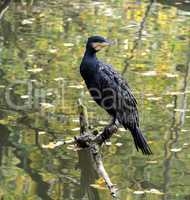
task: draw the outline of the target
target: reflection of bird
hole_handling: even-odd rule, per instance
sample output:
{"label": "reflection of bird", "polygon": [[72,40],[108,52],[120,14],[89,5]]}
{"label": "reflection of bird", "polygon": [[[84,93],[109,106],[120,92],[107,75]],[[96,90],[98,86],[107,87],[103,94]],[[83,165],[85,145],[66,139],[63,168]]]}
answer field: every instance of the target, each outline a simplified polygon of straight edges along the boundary
{"label": "reflection of bird", "polygon": [[80,68],[80,72],[86,84],[89,91],[96,103],[106,110],[113,118],[112,124],[120,123],[127,129],[129,129],[132,134],[137,150],[140,148],[144,154],[152,154],[151,150],[148,145],[145,138],[142,133],[139,127],[139,120],[137,107],[137,103],[126,81],[122,79],[122,77],[113,69],[111,65],[103,63],[97,59],[96,54],[102,48],[110,44],[107,40],[102,37],[98,36],[93,36],[88,39],[86,46],[86,51],[82,60]]}

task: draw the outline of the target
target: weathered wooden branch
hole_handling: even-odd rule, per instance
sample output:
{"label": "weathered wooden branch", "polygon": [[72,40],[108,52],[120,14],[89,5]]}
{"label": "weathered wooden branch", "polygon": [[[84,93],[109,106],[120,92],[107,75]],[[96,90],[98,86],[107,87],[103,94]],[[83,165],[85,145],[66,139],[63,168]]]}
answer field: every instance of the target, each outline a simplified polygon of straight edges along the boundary
{"label": "weathered wooden branch", "polygon": [[[75,136],[75,141],[72,142],[76,143],[79,147],[85,148],[83,147],[90,147],[92,143],[98,144],[100,147],[106,140],[110,139],[113,134],[117,132],[117,128],[118,129],[116,125],[111,125],[109,126],[104,128],[104,130],[100,133],[97,134],[97,130],[92,130],[90,133],[90,131],[83,135],[77,136]],[[67,142],[66,140],[65,142]]]}
{"label": "weathered wooden branch", "polygon": [[110,139],[113,134],[116,133],[118,128],[116,124],[111,124],[104,128],[104,129],[100,134],[97,129],[90,131],[89,129],[88,116],[86,107],[82,104],[81,100],[79,98],[78,105],[79,110],[80,126],[80,136],[76,136],[75,139],[75,143],[80,147],[90,147],[92,143],[98,144],[100,147],[106,140]]}
{"label": "weathered wooden branch", "polygon": [[[112,197],[116,197],[116,192],[117,190],[115,186],[111,181],[108,174],[105,169],[103,163],[101,155],[101,146],[103,142],[107,139],[109,139],[112,135],[114,133],[118,130],[117,129],[116,125],[109,125],[111,126],[105,128],[102,133],[98,133],[98,131],[96,130],[90,132],[89,127],[87,110],[80,100],[78,102],[79,113],[80,123],[80,136],[74,137],[76,138],[72,141],[69,142],[73,142],[82,148],[87,147],[91,156],[91,159],[93,163],[94,169],[95,171],[96,169],[97,174],[103,178],[112,196]],[[67,141],[65,141],[66,145]]]}

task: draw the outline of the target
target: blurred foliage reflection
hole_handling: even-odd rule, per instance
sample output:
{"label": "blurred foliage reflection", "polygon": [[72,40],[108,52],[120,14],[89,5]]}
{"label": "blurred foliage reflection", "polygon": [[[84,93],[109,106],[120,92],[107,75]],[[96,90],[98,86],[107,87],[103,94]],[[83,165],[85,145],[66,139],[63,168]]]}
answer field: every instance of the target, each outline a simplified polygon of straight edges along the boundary
{"label": "blurred foliage reflection", "polygon": [[[190,199],[190,175],[189,171],[190,159],[189,153],[190,147],[189,139],[190,125],[189,95],[190,91],[189,75],[190,71],[190,1],[160,1],[152,3],[148,1],[122,0],[103,1],[85,0],[66,1],[58,0],[50,1],[16,0],[11,2],[8,9],[0,16],[0,151],[0,199],[33,199],[52,199],[56,200],[87,199],[91,200],[110,199],[110,193],[101,187],[94,188],[89,185],[97,183],[97,175],[89,168],[90,164],[84,152],[79,152],[82,156],[79,161],[73,146],[53,148],[53,142],[71,138],[79,133],[79,127],[76,103],[80,96],[88,107],[90,122],[93,126],[103,127],[108,120],[107,114],[95,105],[89,95],[79,74],[79,65],[84,50],[86,38],[91,35],[102,35],[114,41],[115,45],[100,53],[99,57],[107,62],[112,63],[118,71],[123,72],[127,62],[129,64],[124,72],[124,76],[129,82],[138,100],[141,119],[141,125],[148,138],[154,152],[153,156],[147,158],[136,152],[130,136],[124,133],[123,129],[111,139],[112,145],[106,144],[103,151],[106,169],[107,169],[113,182],[118,185],[121,200],[129,199],[173,200]],[[141,31],[139,26],[144,18],[144,23]],[[150,4],[151,4],[146,17],[144,17]],[[4,4],[1,0],[0,7]],[[136,40],[137,44],[133,50]]]}

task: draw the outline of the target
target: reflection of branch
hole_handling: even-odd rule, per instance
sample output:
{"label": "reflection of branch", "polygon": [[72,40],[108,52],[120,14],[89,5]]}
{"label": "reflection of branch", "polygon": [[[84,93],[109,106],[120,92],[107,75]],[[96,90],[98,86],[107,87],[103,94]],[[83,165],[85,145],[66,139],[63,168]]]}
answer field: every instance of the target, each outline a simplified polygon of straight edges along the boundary
{"label": "reflection of branch", "polygon": [[141,22],[139,27],[140,27],[137,33],[137,37],[134,41],[133,47],[130,52],[130,56],[125,60],[125,66],[122,72],[123,75],[125,73],[127,69],[130,64],[129,61],[134,58],[134,52],[137,48],[142,37],[142,34],[146,21],[149,14],[152,6],[154,2],[154,0],[150,0],[150,2],[146,9],[144,16]]}
{"label": "reflection of branch", "polygon": [[0,20],[1,20],[4,14],[8,8],[10,3],[11,3],[11,0],[5,0],[1,6],[0,4]]}
{"label": "reflection of branch", "polygon": [[[44,129],[44,127],[38,127],[30,125],[32,124],[29,117],[28,118],[29,110],[17,110],[12,108],[8,108],[5,106],[0,106],[0,111],[11,113],[16,113],[20,115],[21,116],[17,118],[17,124],[20,125],[21,125],[35,131],[35,132],[39,134],[38,132],[43,131],[47,132],[47,133],[51,134],[54,139],[58,139],[56,137],[56,135],[59,135],[63,133],[63,132],[60,131],[60,132],[54,130],[47,127],[47,125]],[[37,135],[36,137],[38,137]]]}
{"label": "reflection of branch", "polygon": [[[14,142],[10,141],[9,142],[9,146],[14,149],[13,150],[14,154],[19,160],[20,161],[16,166],[23,170],[30,178],[31,176],[32,181],[35,182],[36,187],[35,185],[36,194],[42,199],[48,200],[52,200],[53,199],[49,197],[48,192],[50,185],[51,184],[44,181],[42,175],[37,171],[31,167],[32,160],[28,158],[27,151],[28,153],[27,149],[26,149],[19,144],[15,144]],[[28,183],[29,184],[27,181],[23,181],[23,188],[28,187]],[[3,197],[0,199],[4,199]],[[9,139],[8,137],[7,139]],[[1,154],[1,150],[0,152]]]}
{"label": "reflection of branch", "polygon": [[182,92],[183,90],[182,105],[182,109],[180,104],[180,108],[184,111],[180,114],[180,120],[178,123],[176,116],[176,111],[178,103],[177,104],[178,97],[176,94],[174,97],[174,102],[173,115],[170,133],[169,132],[168,139],[164,145],[165,152],[164,169],[164,181],[163,190],[165,194],[163,198],[165,200],[169,199],[168,194],[168,187],[170,182],[170,178],[171,162],[174,156],[175,157],[176,155],[177,154],[170,151],[173,147],[173,146],[177,144],[179,139],[179,133],[180,127],[181,129],[183,125],[185,120],[185,112],[187,105],[187,96],[186,91],[188,86],[188,82],[190,69],[190,63],[188,59],[187,66],[184,78]]}
{"label": "reflection of branch", "polygon": [[[27,157],[23,152],[23,150],[19,151],[19,149],[16,149],[15,153],[17,157],[18,157],[21,162],[17,166],[24,170],[26,174],[28,174],[31,178],[36,184],[36,191],[37,195],[43,199],[49,200],[53,200],[52,199],[48,194],[48,191],[50,187],[50,183],[48,183],[44,181],[42,176],[38,171],[34,170],[30,167],[32,161],[29,159]],[[20,156],[19,154],[20,152]]]}
{"label": "reflection of branch", "polygon": [[[165,158],[164,163],[164,169],[163,176],[164,178],[163,191],[165,195],[164,195],[163,199],[166,200],[168,199],[168,195],[167,190],[168,192],[168,187],[170,180],[171,160],[172,162],[173,155],[170,151],[170,150],[175,143],[177,142],[177,138],[178,132],[176,125],[176,113],[175,109],[177,108],[177,95],[174,95],[174,106],[172,120],[170,131],[169,131],[167,139],[164,145],[165,154],[164,155]],[[173,134],[175,131],[175,139]]]}
{"label": "reflection of branch", "polygon": [[88,195],[88,199],[91,200],[100,200],[100,197],[98,191],[94,188],[89,186],[92,184],[94,184],[98,177],[98,173],[97,172],[94,168],[94,163],[90,152],[89,149],[82,149],[78,151],[78,155],[79,161],[77,166],[80,170],[80,199],[83,199],[86,193]]}
{"label": "reflection of branch", "polygon": [[183,94],[182,105],[182,110],[183,110],[180,115],[180,122],[179,122],[181,126],[184,124],[186,110],[187,108],[187,98],[188,96],[186,92],[188,86],[188,82],[190,71],[190,61],[188,61],[185,73],[184,81],[184,85],[182,90]]}

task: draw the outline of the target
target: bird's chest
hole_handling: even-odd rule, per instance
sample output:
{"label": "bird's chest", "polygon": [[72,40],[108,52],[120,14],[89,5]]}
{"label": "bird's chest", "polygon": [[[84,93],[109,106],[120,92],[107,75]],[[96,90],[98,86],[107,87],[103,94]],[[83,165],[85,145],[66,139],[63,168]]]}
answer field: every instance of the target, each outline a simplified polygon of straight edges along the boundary
{"label": "bird's chest", "polygon": [[98,71],[96,67],[97,66],[93,66],[93,67],[88,65],[87,63],[86,65],[82,66],[81,71],[80,70],[81,75],[83,78],[88,88],[94,88],[98,87]]}

